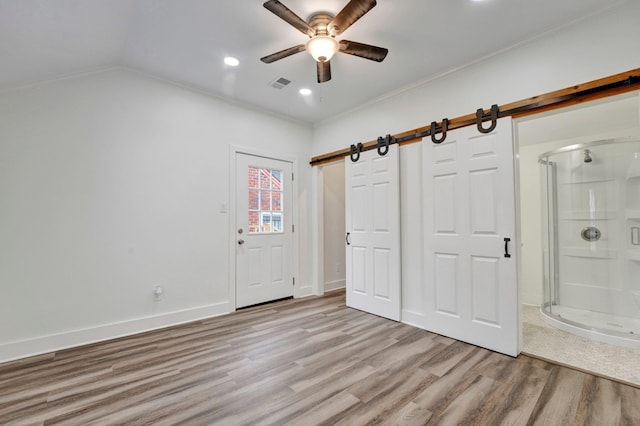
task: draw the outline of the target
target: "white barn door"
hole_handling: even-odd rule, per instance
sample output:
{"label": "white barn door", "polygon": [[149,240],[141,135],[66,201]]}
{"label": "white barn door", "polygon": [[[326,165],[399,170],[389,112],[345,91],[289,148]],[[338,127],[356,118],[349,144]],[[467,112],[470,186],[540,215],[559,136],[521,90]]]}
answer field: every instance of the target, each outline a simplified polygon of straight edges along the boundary
{"label": "white barn door", "polygon": [[398,145],[391,145],[386,156],[380,156],[376,150],[361,153],[359,160],[353,163],[348,156],[345,161],[345,175],[346,191],[345,195],[346,223],[346,302],[347,306],[398,321],[400,320],[400,295],[401,277],[400,273],[399,166]]}
{"label": "white barn door", "polygon": [[515,253],[515,190],[512,124],[510,118],[499,119],[496,130],[484,135],[473,126],[449,132],[446,141],[441,144],[433,144],[429,138],[423,141],[425,245],[425,282],[426,306],[425,329],[512,356],[519,354],[519,314],[517,273]]}

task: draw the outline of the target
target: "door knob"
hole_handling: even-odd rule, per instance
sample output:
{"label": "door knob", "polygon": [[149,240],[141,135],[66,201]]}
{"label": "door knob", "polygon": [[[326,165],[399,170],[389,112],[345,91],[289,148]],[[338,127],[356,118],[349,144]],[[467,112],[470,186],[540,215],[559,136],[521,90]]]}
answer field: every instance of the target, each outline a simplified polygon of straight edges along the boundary
{"label": "door knob", "polygon": [[238,239],[238,244],[241,245],[242,245],[246,242],[242,239],[240,239],[239,241]]}

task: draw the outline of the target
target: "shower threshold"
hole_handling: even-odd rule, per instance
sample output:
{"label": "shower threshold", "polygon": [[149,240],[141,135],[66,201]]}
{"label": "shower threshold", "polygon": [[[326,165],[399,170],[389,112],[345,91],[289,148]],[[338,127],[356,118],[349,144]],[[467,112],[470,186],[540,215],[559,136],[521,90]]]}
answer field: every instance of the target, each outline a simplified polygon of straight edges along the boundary
{"label": "shower threshold", "polygon": [[580,336],[607,343],[630,348],[640,349],[640,318],[623,317],[605,313],[596,312],[559,305],[551,306],[552,314],[550,315],[544,310],[541,316],[544,321],[551,325]]}

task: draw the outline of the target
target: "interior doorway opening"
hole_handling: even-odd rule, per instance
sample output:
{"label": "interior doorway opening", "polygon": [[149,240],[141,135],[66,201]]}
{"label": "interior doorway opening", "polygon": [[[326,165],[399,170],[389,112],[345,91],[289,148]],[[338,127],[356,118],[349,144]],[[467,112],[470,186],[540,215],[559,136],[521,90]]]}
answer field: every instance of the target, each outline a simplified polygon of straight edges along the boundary
{"label": "interior doorway opening", "polygon": [[322,266],[323,270],[323,289],[322,293],[339,289],[344,289],[346,284],[346,274],[345,225],[345,170],[344,161],[337,161],[321,167],[322,178],[323,240],[322,248],[324,261]]}

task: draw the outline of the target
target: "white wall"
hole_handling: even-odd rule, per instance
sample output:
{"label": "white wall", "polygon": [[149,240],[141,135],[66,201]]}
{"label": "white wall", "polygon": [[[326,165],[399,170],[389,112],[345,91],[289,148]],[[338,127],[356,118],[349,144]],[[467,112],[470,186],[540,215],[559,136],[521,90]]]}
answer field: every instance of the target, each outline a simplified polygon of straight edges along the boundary
{"label": "white wall", "polygon": [[[565,28],[440,77],[416,85],[409,90],[400,92],[317,126],[314,131],[312,152],[314,156],[349,147],[354,142],[373,140],[388,133],[397,133],[423,126],[446,117],[455,117],[472,113],[479,107],[487,108],[494,104],[504,104],[640,67],[640,50],[636,47],[640,36],[640,1],[629,0],[602,14],[583,20]],[[419,251],[408,251],[409,247],[418,250],[422,249],[417,237],[423,235],[417,229],[421,220],[419,179],[421,166],[415,151],[417,144],[411,144],[401,148],[402,169],[401,184],[402,201],[403,281],[403,321],[416,322],[422,311],[421,285],[422,279],[422,259]]]}
{"label": "white wall", "polygon": [[344,288],[346,284],[345,279],[346,275],[345,268],[346,251],[345,242],[345,163],[341,161],[324,166],[322,171],[324,186],[323,191],[324,201],[323,205],[324,213],[324,292],[340,288]]}
{"label": "white wall", "polygon": [[[311,249],[309,221],[310,128],[120,69],[116,69],[0,94],[0,361],[30,354],[231,311],[236,304],[230,299],[229,216],[221,207],[229,202],[229,145],[237,145],[298,159],[299,255],[297,294],[311,293]],[[165,288],[164,300],[154,303],[152,291],[157,284]]]}

